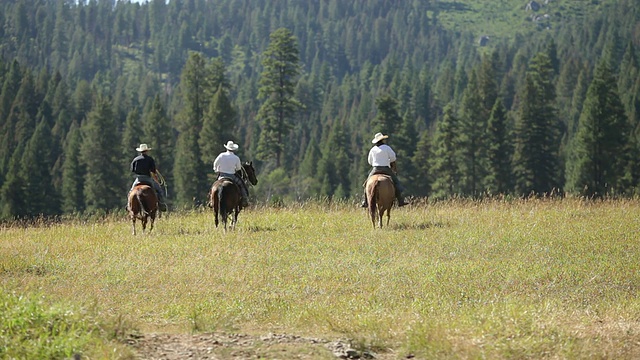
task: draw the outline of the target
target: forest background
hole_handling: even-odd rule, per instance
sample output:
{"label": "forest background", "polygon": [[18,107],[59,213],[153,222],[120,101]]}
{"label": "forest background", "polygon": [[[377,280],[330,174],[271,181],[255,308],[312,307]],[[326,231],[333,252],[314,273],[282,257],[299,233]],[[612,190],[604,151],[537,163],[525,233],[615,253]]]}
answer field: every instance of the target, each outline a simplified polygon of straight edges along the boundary
{"label": "forest background", "polygon": [[571,194],[590,197],[636,196],[640,180],[639,132],[640,86],[640,12],[636,0],[555,0],[542,2],[511,0],[461,1],[416,0],[412,1],[184,0],[137,2],[105,0],[5,0],[0,2],[0,218],[8,219],[46,215],[100,213],[124,208],[126,193],[132,181],[129,165],[140,142],[150,144],[157,165],[167,181],[171,207],[181,209],[202,205],[214,177],[211,163],[229,139],[239,143],[241,159],[254,161],[261,181],[251,194],[256,201],[278,203],[316,198],[347,199],[360,196],[368,169],[366,156],[375,132],[390,134],[390,144],[397,152],[400,177],[410,195],[434,198]]}

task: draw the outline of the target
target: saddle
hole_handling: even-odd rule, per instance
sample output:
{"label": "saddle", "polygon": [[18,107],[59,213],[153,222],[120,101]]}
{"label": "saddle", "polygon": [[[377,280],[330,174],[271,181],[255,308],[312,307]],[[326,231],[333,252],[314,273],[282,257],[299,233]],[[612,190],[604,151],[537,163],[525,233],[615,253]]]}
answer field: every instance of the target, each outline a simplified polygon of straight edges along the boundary
{"label": "saddle", "polygon": [[141,180],[140,178],[136,177],[136,178],[133,185],[134,187],[140,185],[147,185],[153,187],[154,185],[151,181],[145,180]]}
{"label": "saddle", "polygon": [[[395,182],[394,184],[393,179],[390,175],[380,172],[373,172],[375,173],[371,175],[378,175],[387,177],[393,184],[395,187]],[[367,181],[368,181],[370,177],[369,177],[363,182],[362,186],[365,187],[366,187]]]}
{"label": "saddle", "polygon": [[240,187],[244,184],[240,184],[239,181],[243,181],[242,180],[226,175],[220,175],[216,181],[216,183],[221,183],[227,181],[232,183],[233,184],[240,190],[243,189]]}

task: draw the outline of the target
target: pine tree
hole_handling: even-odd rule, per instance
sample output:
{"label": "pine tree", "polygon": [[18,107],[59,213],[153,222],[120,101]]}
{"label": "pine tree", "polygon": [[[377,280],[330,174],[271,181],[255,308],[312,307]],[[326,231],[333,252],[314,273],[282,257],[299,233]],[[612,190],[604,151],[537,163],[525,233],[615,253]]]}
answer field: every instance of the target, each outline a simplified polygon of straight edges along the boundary
{"label": "pine tree", "polygon": [[417,123],[425,127],[427,127],[434,121],[433,108],[434,103],[433,94],[431,87],[431,78],[429,72],[428,64],[425,64],[419,75],[419,79],[417,89],[415,89],[414,100],[413,100],[418,121]]}
{"label": "pine tree", "polygon": [[8,166],[8,171],[4,182],[0,190],[0,218],[5,219],[19,218],[26,215],[25,204],[24,175],[21,171],[21,160],[25,145],[24,143],[19,143],[10,159]]}
{"label": "pine tree", "polygon": [[230,140],[238,141],[235,135],[236,117],[236,113],[224,89],[220,85],[212,98],[214,99],[210,102],[208,110],[204,115],[203,125],[199,135],[199,144],[202,155],[202,160],[207,166],[211,166],[217,156],[223,148],[223,144]]}
{"label": "pine tree", "polygon": [[484,108],[483,100],[478,85],[478,79],[475,71],[472,71],[468,84],[462,96],[462,103],[460,111],[460,135],[461,173],[463,181],[462,195],[467,195],[475,197],[479,196],[484,190],[484,186],[483,181],[486,175],[486,131],[488,116]]}
{"label": "pine tree", "polygon": [[411,161],[415,170],[414,176],[406,187],[408,191],[416,196],[428,196],[431,192],[432,180],[432,170],[430,166],[433,156],[431,146],[431,138],[429,132],[425,129],[421,134],[414,154]]}
{"label": "pine tree", "polygon": [[549,57],[544,53],[538,53],[532,60],[530,68],[525,77],[524,87],[521,91],[520,108],[516,119],[515,144],[513,164],[515,183],[515,192],[520,195],[527,196],[532,193],[538,195],[548,194],[560,188],[559,149],[560,140],[559,125],[555,108],[555,89],[553,85],[553,68]]}
{"label": "pine tree", "polygon": [[76,123],[72,123],[66,138],[64,148],[64,158],[62,168],[62,212],[68,214],[78,213],[84,211],[85,207],[83,192],[84,184],[84,175],[86,171],[85,167],[81,161],[82,134],[80,129]]}
{"label": "pine tree", "polygon": [[497,98],[493,107],[487,126],[487,158],[488,162],[487,173],[484,183],[489,194],[506,194],[511,192],[512,188],[511,181],[512,177],[511,160],[513,152],[511,144],[511,139],[506,112],[501,98]]}
{"label": "pine tree", "polygon": [[460,191],[461,176],[459,160],[459,123],[454,113],[453,106],[450,104],[445,107],[443,117],[437,122],[433,148],[434,146],[434,155],[432,159],[431,166],[433,177],[432,191],[435,198],[445,198],[461,194]]}
{"label": "pine tree", "polygon": [[628,161],[630,129],[624,109],[617,90],[617,82],[606,62],[602,61],[596,69],[593,79],[589,87],[578,126],[578,130],[571,147],[570,161],[567,165],[567,187],[569,191],[591,197],[599,197],[624,192],[623,180]]}
{"label": "pine tree", "polygon": [[209,77],[202,54],[192,52],[181,74],[181,84],[183,107],[178,115],[179,124],[179,133],[176,146],[174,165],[174,176],[176,192],[176,200],[180,206],[192,206],[206,196],[208,184],[204,175],[209,171],[202,161],[201,152],[198,142],[199,134],[202,128],[204,113],[208,106],[210,100],[204,95],[211,92]]}
{"label": "pine tree", "polygon": [[330,197],[333,196],[338,186],[342,185],[343,189],[350,189],[348,177],[349,171],[349,163],[348,156],[346,152],[347,142],[344,125],[337,123],[331,127],[328,139],[322,151],[322,156],[318,164],[317,173],[319,177],[323,177],[323,182],[321,188],[321,195]]}
{"label": "pine tree", "polygon": [[620,65],[620,70],[618,78],[618,87],[621,99],[625,107],[626,112],[628,115],[630,123],[634,125],[640,123],[640,88],[637,87],[640,77],[640,63],[636,49],[632,42],[627,45],[627,47]]}
{"label": "pine tree", "polygon": [[122,175],[122,164],[119,158],[119,136],[109,99],[103,97],[99,97],[94,108],[87,115],[86,123],[82,125],[83,135],[83,143],[81,149],[81,160],[86,169],[84,181],[84,193],[87,212],[92,212],[109,210],[120,207],[124,204],[126,195],[125,187]]}
{"label": "pine tree", "polygon": [[402,122],[402,118],[398,112],[398,107],[399,105],[397,99],[387,94],[376,98],[375,102],[378,112],[375,118],[371,122],[370,128],[373,134],[380,132],[384,134],[394,134],[396,129],[399,128]]}
{"label": "pine tree", "polygon": [[280,167],[282,162],[282,156],[285,150],[285,138],[292,128],[293,116],[302,105],[294,96],[295,84],[300,73],[299,54],[297,40],[287,28],[279,28],[270,35],[270,43],[263,54],[262,63],[264,70],[260,76],[259,98],[264,101],[259,110],[256,118],[261,123],[261,130],[258,147],[258,154],[263,159],[275,159],[276,168]]}
{"label": "pine tree", "polygon": [[414,117],[407,112],[402,118],[402,121],[394,136],[390,140],[397,157],[397,167],[398,175],[403,179],[408,179],[408,181],[403,181],[403,186],[410,192],[413,187],[413,182],[416,178],[416,171],[411,160],[414,155],[418,140],[417,137],[417,132],[414,125]]}
{"label": "pine tree", "polygon": [[306,148],[304,156],[298,168],[298,177],[301,182],[301,186],[304,190],[304,195],[317,194],[320,190],[320,182],[317,176],[317,167],[322,155],[315,138],[312,136]]}
{"label": "pine tree", "polygon": [[164,176],[167,182],[171,185],[172,176],[172,172],[174,161],[173,155],[175,142],[173,130],[171,123],[159,95],[156,94],[149,108],[143,116],[143,126],[144,138],[146,142],[154,147],[153,152],[153,157],[156,163],[156,167]]}
{"label": "pine tree", "polygon": [[53,166],[51,132],[46,120],[42,119],[39,123],[27,144],[21,160],[21,171],[24,175],[25,205],[25,215],[31,216],[44,215],[54,215],[59,213],[60,206],[59,201],[59,195],[53,186],[52,181],[51,170]]}
{"label": "pine tree", "polygon": [[141,143],[148,143],[150,147],[156,146],[155,144],[147,142],[142,131],[142,125],[139,112],[137,108],[135,108],[129,112],[126,118],[125,125],[122,135],[122,139],[120,148],[122,153],[120,154],[122,174],[126,177],[130,177],[130,172],[129,165],[132,158],[132,154],[135,154],[135,148]]}

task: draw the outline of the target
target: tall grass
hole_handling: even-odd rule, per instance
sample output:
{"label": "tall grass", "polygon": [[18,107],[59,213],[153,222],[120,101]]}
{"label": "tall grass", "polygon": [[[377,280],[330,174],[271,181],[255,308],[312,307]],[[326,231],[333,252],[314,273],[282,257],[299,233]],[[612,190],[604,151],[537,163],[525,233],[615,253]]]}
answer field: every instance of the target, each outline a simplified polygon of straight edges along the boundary
{"label": "tall grass", "polygon": [[393,210],[390,228],[374,229],[364,210],[351,205],[310,203],[276,209],[260,208],[241,212],[237,229],[226,233],[214,227],[211,212],[172,213],[157,221],[154,234],[132,237],[130,223],[124,219],[25,228],[11,227],[0,230],[0,286],[5,293],[44,294],[49,301],[91,308],[102,319],[118,318],[137,331],[197,332],[234,331],[249,333],[283,332],[323,337],[348,337],[361,346],[383,352],[392,349],[400,356],[483,358],[634,358],[640,355],[639,249],[640,203],[635,201],[534,200],[530,201],[446,202]]}

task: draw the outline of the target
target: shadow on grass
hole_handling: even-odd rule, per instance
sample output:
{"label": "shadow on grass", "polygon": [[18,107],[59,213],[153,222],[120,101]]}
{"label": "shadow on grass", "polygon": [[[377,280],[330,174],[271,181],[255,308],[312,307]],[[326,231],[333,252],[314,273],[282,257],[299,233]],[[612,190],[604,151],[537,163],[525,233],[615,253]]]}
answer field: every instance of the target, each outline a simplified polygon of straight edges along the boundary
{"label": "shadow on grass", "polygon": [[[213,228],[193,229],[181,228],[177,230],[177,235],[198,235],[209,234],[217,232],[224,233],[224,227],[220,224],[218,228],[212,227]],[[278,229],[268,226],[259,226],[251,225],[247,226],[237,225],[235,229],[231,229],[229,226],[227,231],[230,233],[237,232],[268,232],[277,231]]]}
{"label": "shadow on grass", "polygon": [[277,229],[273,227],[267,226],[260,226],[250,225],[252,226],[247,226],[242,228],[241,230],[243,231],[250,232],[264,232],[277,231]]}
{"label": "shadow on grass", "polygon": [[425,222],[421,223],[392,223],[388,226],[395,230],[425,230],[435,228],[441,228],[450,227],[450,223],[440,222]]}

